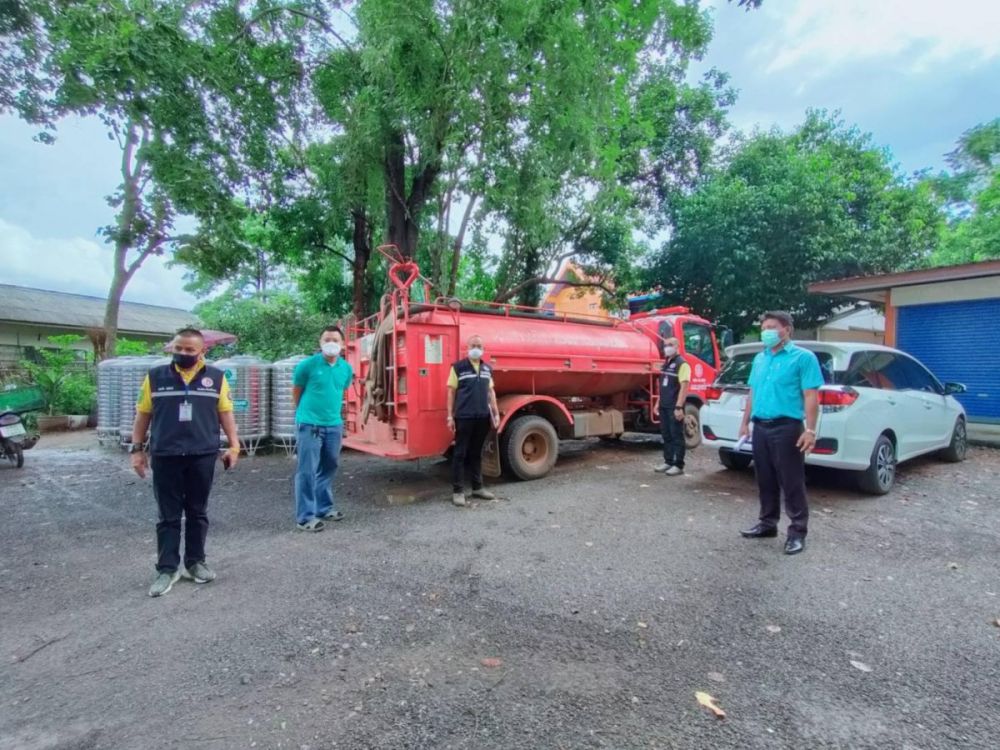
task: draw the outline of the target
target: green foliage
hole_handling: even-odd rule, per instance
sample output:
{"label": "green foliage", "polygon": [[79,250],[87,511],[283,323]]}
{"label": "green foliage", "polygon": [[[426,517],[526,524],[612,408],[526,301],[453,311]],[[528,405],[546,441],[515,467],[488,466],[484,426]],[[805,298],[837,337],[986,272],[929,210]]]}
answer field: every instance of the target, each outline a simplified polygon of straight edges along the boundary
{"label": "green foliage", "polygon": [[155,352],[158,347],[145,341],[125,339],[120,338],[116,340],[115,353],[115,357],[130,356],[140,356],[149,354]]}
{"label": "green foliage", "polygon": [[78,380],[87,377],[73,371],[72,365],[78,361],[78,351],[72,348],[73,345],[83,341],[82,337],[72,335],[48,336],[48,341],[53,347],[39,350],[40,363],[27,361],[21,363],[22,368],[27,372],[32,382],[39,387],[45,399],[47,414],[52,415],[57,413],[89,413],[89,408],[84,412],[72,412],[58,411],[68,403],[64,400],[64,393],[70,393],[68,404],[74,406],[80,403],[78,399],[80,391]]}
{"label": "green foliage", "polygon": [[96,384],[89,373],[70,373],[64,379],[55,400],[53,413],[72,415],[89,415],[96,405]]}
{"label": "green foliage", "polygon": [[870,138],[822,112],[810,112],[804,124],[789,136],[776,132],[758,133],[738,143],[723,166],[690,195],[678,201],[671,213],[673,235],[648,269],[647,285],[662,287],[667,299],[691,305],[696,311],[731,327],[738,336],[749,329],[764,310],[776,308],[792,311],[800,327],[808,327],[829,314],[839,301],[807,293],[811,281],[904,269],[924,263],[935,245],[941,221],[928,189],[908,184],[893,171],[887,153],[873,145]]}
{"label": "green foliage", "polygon": [[935,265],[958,264],[1000,258],[1000,118],[974,127],[962,135],[956,149],[947,156],[951,171],[927,181],[927,185],[938,196],[949,218],[948,225],[942,234],[940,245],[932,258]]}
{"label": "green foliage", "polygon": [[255,355],[270,360],[275,360],[296,354],[311,353],[317,349],[320,332],[333,321],[329,316],[305,312],[301,301],[286,292],[275,293],[267,303],[254,298],[240,298],[230,294],[225,294],[198,306],[196,312],[209,328],[231,332],[240,338],[235,346],[236,352]]}

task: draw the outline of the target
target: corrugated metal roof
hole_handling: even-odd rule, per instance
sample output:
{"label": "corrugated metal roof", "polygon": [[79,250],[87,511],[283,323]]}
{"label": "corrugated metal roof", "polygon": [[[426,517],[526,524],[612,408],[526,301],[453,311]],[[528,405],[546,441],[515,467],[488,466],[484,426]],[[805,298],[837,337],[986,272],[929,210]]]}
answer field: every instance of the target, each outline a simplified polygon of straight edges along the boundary
{"label": "corrugated metal roof", "polygon": [[[32,325],[41,325],[85,330],[102,327],[106,302],[103,298],[0,284],[0,321]],[[196,325],[200,322],[194,313],[182,309],[128,302],[122,302],[119,317],[119,331],[126,333],[169,335],[188,325]]]}

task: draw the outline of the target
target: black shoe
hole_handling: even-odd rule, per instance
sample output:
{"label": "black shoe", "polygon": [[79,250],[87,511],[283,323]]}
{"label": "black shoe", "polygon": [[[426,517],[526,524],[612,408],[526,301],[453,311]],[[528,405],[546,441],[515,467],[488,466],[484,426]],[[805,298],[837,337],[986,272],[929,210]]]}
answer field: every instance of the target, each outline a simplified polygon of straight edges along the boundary
{"label": "black shoe", "polygon": [[784,547],[784,554],[789,555],[797,554],[803,551],[805,546],[805,539],[801,537],[788,537]]}
{"label": "black shoe", "polygon": [[778,532],[776,527],[769,527],[761,523],[758,523],[752,527],[741,531],[741,535],[746,538],[769,538],[776,537]]}

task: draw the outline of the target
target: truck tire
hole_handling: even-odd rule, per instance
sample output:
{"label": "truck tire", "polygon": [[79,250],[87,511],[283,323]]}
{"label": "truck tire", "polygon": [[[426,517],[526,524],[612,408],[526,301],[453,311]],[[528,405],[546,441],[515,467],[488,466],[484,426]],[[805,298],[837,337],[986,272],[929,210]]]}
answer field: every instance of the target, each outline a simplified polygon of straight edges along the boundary
{"label": "truck tire", "polygon": [[720,449],[719,454],[720,463],[726,468],[732,470],[746,470],[750,465],[752,461],[752,456],[734,452],[733,451]]}
{"label": "truck tire", "polygon": [[512,420],[503,433],[501,455],[508,470],[517,478],[523,480],[531,480],[543,477],[551,470],[557,460],[559,447],[558,437],[554,428],[550,422],[542,417],[534,415],[523,415]]}
{"label": "truck tire", "polygon": [[894,485],[896,473],[896,450],[894,444],[884,433],[877,439],[872,451],[869,468],[857,474],[857,483],[860,490],[868,494],[877,495],[883,495],[888,493]]}
{"label": "truck tire", "polygon": [[684,430],[685,444],[687,449],[693,449],[700,445],[702,441],[702,436],[700,418],[700,409],[696,404],[690,403],[685,404]]}

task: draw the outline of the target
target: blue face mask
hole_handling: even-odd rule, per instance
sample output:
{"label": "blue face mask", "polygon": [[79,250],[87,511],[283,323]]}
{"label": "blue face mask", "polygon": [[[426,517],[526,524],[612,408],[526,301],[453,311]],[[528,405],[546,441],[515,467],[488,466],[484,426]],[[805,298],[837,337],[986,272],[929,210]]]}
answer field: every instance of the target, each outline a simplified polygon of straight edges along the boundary
{"label": "blue face mask", "polygon": [[781,341],[781,335],[776,329],[766,329],[761,332],[761,340],[767,348],[772,348],[778,345]]}

